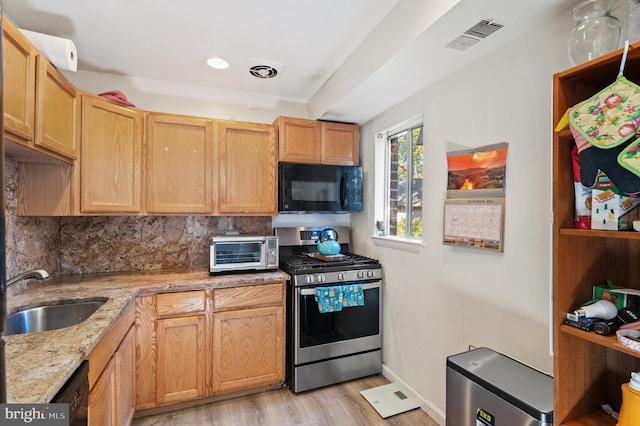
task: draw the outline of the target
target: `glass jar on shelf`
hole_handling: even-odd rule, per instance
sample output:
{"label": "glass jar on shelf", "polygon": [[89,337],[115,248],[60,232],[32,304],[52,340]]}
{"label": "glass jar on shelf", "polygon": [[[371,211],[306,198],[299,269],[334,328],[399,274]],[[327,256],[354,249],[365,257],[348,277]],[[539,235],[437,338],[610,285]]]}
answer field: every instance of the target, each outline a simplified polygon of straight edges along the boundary
{"label": "glass jar on shelf", "polygon": [[574,66],[608,53],[618,48],[622,33],[620,21],[609,13],[615,4],[617,0],[586,0],[573,9],[572,16],[576,22],[576,26],[570,33],[568,39],[568,49],[569,57]]}

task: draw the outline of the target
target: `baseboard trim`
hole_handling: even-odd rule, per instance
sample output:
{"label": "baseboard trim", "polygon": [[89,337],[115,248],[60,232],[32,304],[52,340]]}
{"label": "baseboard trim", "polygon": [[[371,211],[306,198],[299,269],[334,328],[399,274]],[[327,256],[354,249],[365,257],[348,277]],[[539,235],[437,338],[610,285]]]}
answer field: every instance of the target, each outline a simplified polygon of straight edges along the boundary
{"label": "baseboard trim", "polygon": [[383,363],[382,371],[382,375],[391,382],[400,383],[407,391],[410,397],[416,399],[420,404],[420,408],[424,411],[441,426],[445,426],[445,413],[434,404],[424,398],[419,394],[410,386],[396,375]]}

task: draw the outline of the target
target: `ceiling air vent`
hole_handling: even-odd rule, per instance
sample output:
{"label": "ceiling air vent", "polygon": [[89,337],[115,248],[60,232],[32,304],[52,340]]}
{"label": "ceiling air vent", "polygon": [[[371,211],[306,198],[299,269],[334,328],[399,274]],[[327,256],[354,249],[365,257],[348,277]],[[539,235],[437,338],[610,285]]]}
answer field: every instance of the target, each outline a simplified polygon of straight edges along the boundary
{"label": "ceiling air vent", "polygon": [[273,78],[277,76],[278,72],[276,69],[271,67],[267,65],[257,65],[250,68],[250,73],[255,77],[264,79]]}
{"label": "ceiling air vent", "polygon": [[489,19],[485,19],[478,22],[455,39],[445,46],[450,48],[463,51],[479,42],[496,31],[503,27],[503,25],[496,23]]}
{"label": "ceiling air vent", "polygon": [[283,65],[279,63],[269,61],[259,60],[252,60],[252,64],[250,64],[249,73],[253,76],[260,79],[267,79],[280,78],[283,70]]}

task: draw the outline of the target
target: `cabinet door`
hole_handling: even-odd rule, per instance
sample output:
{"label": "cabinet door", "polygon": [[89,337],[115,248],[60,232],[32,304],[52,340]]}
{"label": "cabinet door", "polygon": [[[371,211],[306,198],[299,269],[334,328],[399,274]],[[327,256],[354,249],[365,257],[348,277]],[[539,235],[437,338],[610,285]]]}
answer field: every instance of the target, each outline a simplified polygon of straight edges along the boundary
{"label": "cabinet door", "polygon": [[114,425],[117,418],[116,410],[118,403],[115,399],[116,379],[117,372],[114,358],[107,365],[100,377],[91,390],[89,394],[88,425],[93,426],[97,426]]}
{"label": "cabinet door", "polygon": [[212,181],[213,159],[213,120],[153,113],[148,115],[146,158],[147,185],[146,190],[146,210],[151,213],[213,213]]}
{"label": "cabinet door", "polygon": [[3,17],[2,21],[3,31],[3,97],[4,131],[9,134],[11,139],[20,142],[31,142],[34,140],[35,94],[36,51],[16,27]]}
{"label": "cabinet door", "polygon": [[162,319],[156,321],[158,345],[157,350],[157,385],[156,398],[158,403],[165,403],[195,399],[206,396],[205,380],[206,368],[205,335],[205,315],[196,316]]}
{"label": "cabinet door", "polygon": [[36,124],[35,143],[40,146],[70,159],[75,160],[78,156],[78,152],[80,100],[75,87],[51,64],[42,56],[38,55],[37,64]]}
{"label": "cabinet door", "polygon": [[285,117],[279,117],[276,122],[278,126],[279,152],[279,161],[299,163],[320,163],[321,157],[321,134],[320,125],[318,121]]}
{"label": "cabinet door", "polygon": [[110,212],[135,213],[141,211],[141,189],[142,145],[142,112],[119,106],[96,96],[82,95],[82,127],[81,174],[81,212],[86,213]]}
{"label": "cabinet door", "polygon": [[275,306],[232,311],[215,312],[213,318],[213,333],[214,339],[213,362],[213,388],[214,394],[248,389],[257,386],[277,383],[284,381],[284,308],[280,306]]}
{"label": "cabinet door", "polygon": [[220,121],[218,125],[217,155],[217,212],[222,214],[265,215],[270,216],[277,215],[277,153],[274,127],[270,125],[242,122]]}
{"label": "cabinet door", "polygon": [[117,382],[115,399],[117,402],[117,415],[119,425],[129,425],[133,422],[133,418],[135,413],[135,327],[132,327],[123,340],[118,350],[116,359],[117,377]]}
{"label": "cabinet door", "polygon": [[155,320],[156,316],[155,309],[155,295],[149,296],[138,296],[136,300],[135,324],[136,354],[136,409],[142,409],[153,408],[156,404],[156,370],[157,352],[156,327]]}
{"label": "cabinet door", "polygon": [[359,165],[359,129],[357,125],[329,122],[321,122],[322,158],[321,162],[324,164],[343,165]]}

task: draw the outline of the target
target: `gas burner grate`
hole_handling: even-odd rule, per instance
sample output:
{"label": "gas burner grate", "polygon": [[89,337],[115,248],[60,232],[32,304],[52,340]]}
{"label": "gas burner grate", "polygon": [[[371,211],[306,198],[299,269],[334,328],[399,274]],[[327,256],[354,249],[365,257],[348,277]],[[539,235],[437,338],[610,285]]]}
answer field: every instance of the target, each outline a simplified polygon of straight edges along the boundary
{"label": "gas burner grate", "polygon": [[279,260],[280,262],[280,267],[286,270],[290,273],[301,273],[325,269],[350,269],[359,268],[364,269],[374,267],[379,267],[379,262],[375,259],[370,258],[354,254],[347,254],[345,259],[338,261],[325,261],[303,254],[301,255],[281,256]]}

